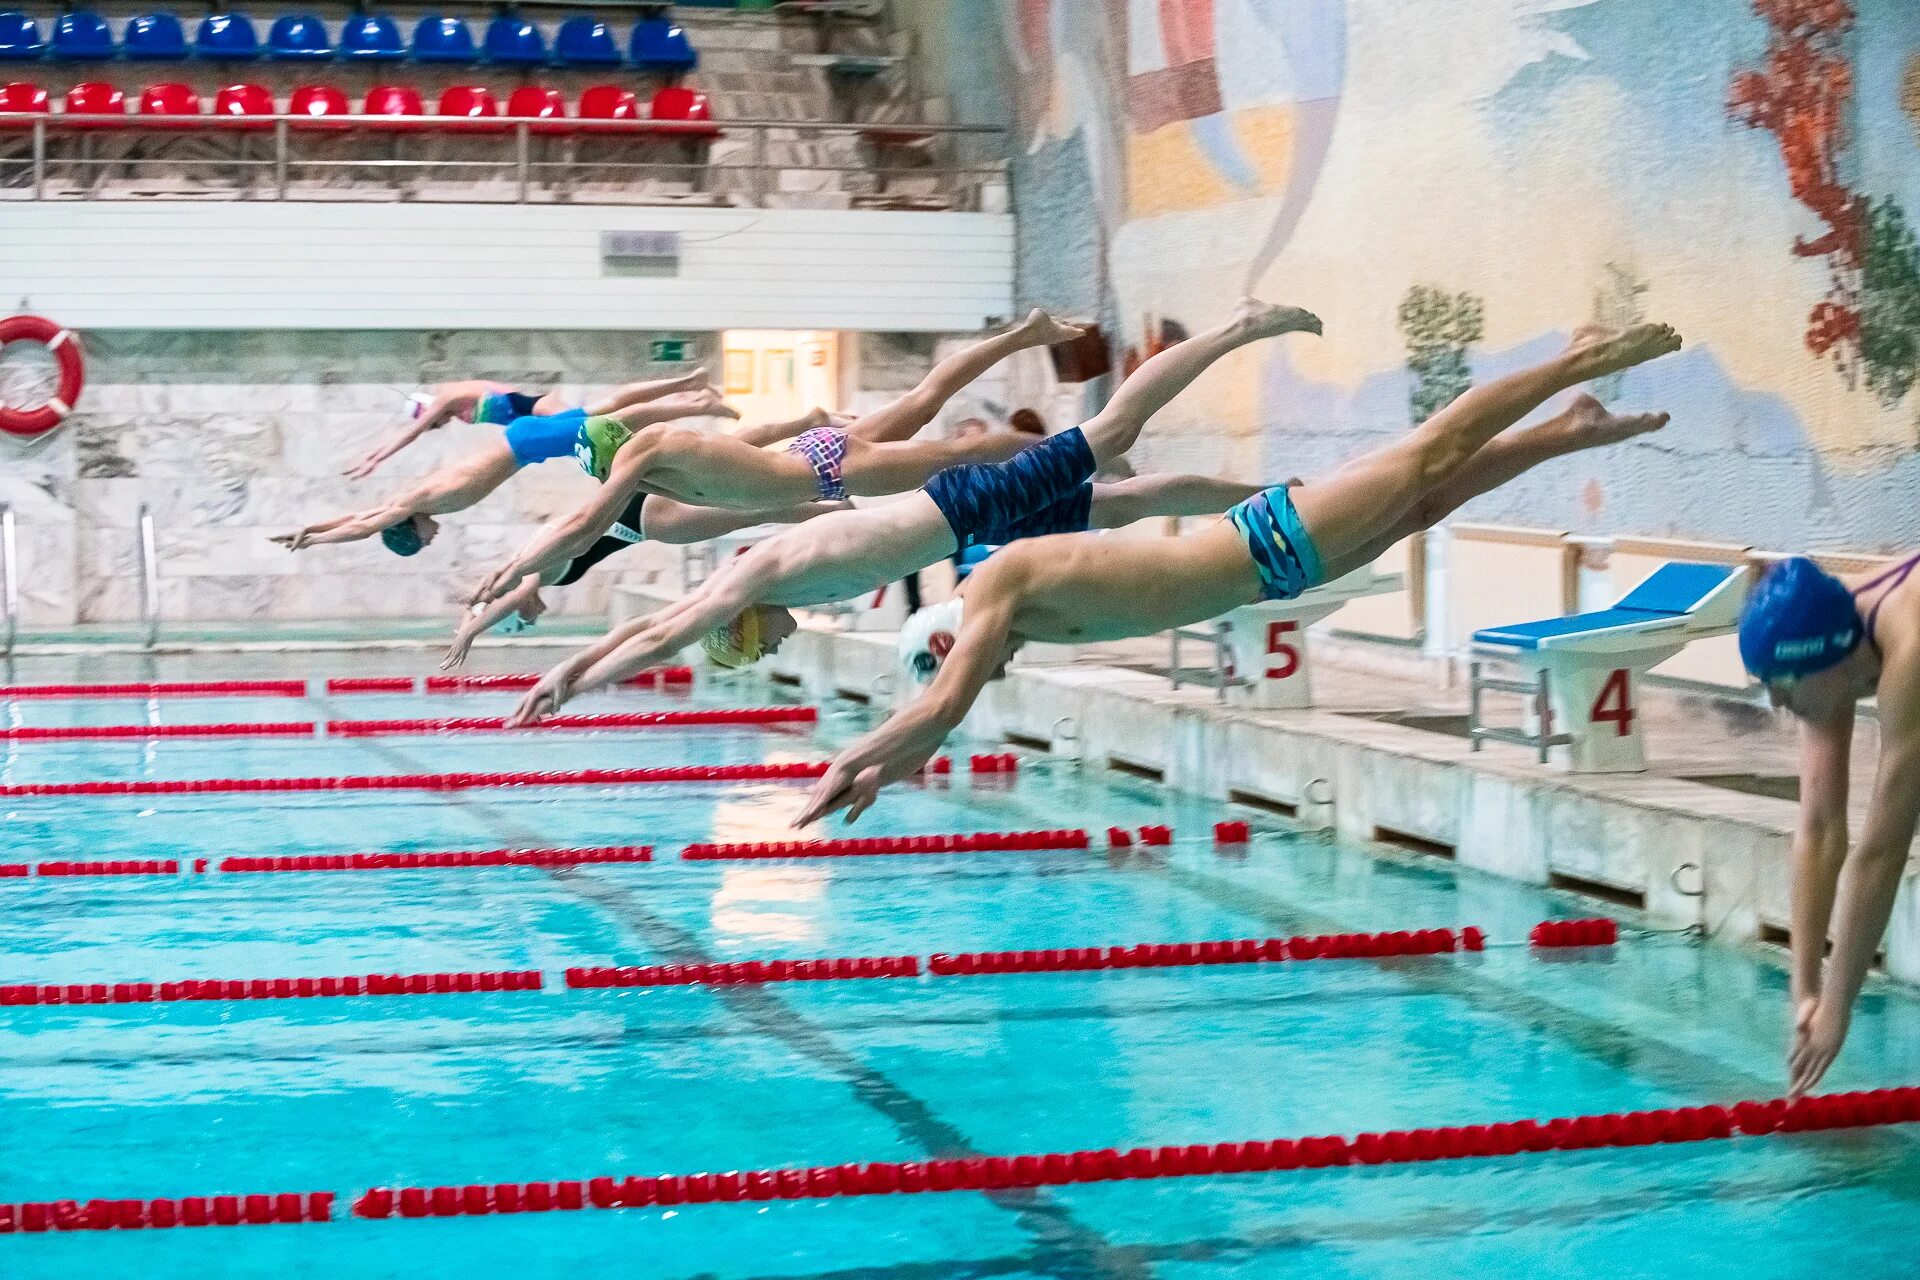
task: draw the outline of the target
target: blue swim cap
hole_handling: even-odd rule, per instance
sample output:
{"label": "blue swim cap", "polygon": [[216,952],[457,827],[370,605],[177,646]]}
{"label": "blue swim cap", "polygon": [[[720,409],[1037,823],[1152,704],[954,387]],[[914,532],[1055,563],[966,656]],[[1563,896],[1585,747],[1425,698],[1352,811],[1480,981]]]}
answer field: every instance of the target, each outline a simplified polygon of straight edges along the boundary
{"label": "blue swim cap", "polygon": [[409,557],[418,553],[425,545],[414,518],[410,516],[382,530],[380,536],[383,543],[389,550],[402,557]]}
{"label": "blue swim cap", "polygon": [[1806,557],[1794,557],[1769,568],[1749,597],[1740,623],[1739,644],[1744,666],[1763,683],[1783,677],[1805,677],[1837,665],[1859,646],[1866,632],[1852,592],[1839,580]]}

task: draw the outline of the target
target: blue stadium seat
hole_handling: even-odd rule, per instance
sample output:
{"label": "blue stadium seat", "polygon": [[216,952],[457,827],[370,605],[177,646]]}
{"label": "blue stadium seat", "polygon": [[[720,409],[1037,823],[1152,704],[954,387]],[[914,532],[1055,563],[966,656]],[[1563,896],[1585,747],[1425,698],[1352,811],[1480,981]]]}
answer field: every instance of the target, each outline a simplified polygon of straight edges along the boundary
{"label": "blue stadium seat", "polygon": [[343,28],[339,46],[340,55],[350,60],[373,61],[395,61],[405,59],[406,52],[399,30],[392,18],[375,14],[362,14],[348,20]]}
{"label": "blue stadium seat", "polygon": [[555,54],[560,63],[571,66],[619,66],[622,62],[621,54],[610,30],[605,23],[595,18],[581,16],[569,18],[562,24],[556,39]]}
{"label": "blue stadium seat", "polygon": [[276,60],[308,61],[331,59],[335,52],[324,23],[319,18],[309,14],[282,15],[274,22],[269,35],[269,55]]}
{"label": "blue stadium seat", "polygon": [[262,51],[256,30],[250,18],[243,14],[229,12],[212,14],[202,20],[196,35],[195,51],[200,58],[220,61],[250,60],[259,57]]}
{"label": "blue stadium seat", "polygon": [[37,23],[26,14],[15,11],[0,13],[0,60],[21,61],[38,59],[46,49]]}
{"label": "blue stadium seat", "polygon": [[429,16],[421,19],[415,29],[412,46],[412,58],[419,62],[471,65],[477,57],[474,39],[466,22],[458,18]]}
{"label": "blue stadium seat", "polygon": [[485,59],[492,64],[511,66],[540,66],[548,62],[548,52],[544,36],[538,26],[517,16],[501,15],[493,19],[487,30],[484,45]]}
{"label": "blue stadium seat", "polygon": [[665,17],[639,19],[634,26],[630,43],[630,61],[638,68],[671,71],[687,71],[697,66],[698,56],[680,25]]}
{"label": "blue stadium seat", "polygon": [[166,61],[183,60],[188,56],[185,33],[177,17],[169,13],[156,13],[130,19],[125,28],[122,50],[127,59],[141,61]]}
{"label": "blue stadium seat", "polygon": [[66,62],[86,62],[111,60],[116,52],[110,30],[104,18],[92,11],[75,11],[60,15],[55,21],[49,54],[54,60]]}

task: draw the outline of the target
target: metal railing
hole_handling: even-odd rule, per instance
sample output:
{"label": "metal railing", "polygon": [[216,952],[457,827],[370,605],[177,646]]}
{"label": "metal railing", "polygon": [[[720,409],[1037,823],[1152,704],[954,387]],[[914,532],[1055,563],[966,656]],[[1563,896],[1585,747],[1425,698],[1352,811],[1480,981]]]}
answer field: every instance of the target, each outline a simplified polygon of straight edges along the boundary
{"label": "metal railing", "polygon": [[157,547],[152,516],[147,504],[141,503],[137,514],[138,546],[141,567],[142,611],[144,630],[143,644],[146,649],[153,649],[158,634],[160,601]]}
{"label": "metal railing", "polygon": [[[730,204],[758,207],[779,191],[782,175],[838,174],[853,181],[840,194],[869,205],[974,210],[984,207],[983,188],[1004,181],[1005,131],[992,126],[750,119],[718,122],[356,115],[167,116],[0,113],[0,199],[73,200],[118,198],[396,200],[448,203],[564,202],[585,196],[595,203],[644,204],[676,199],[673,193],[642,189],[634,179],[661,173]],[[142,151],[148,143],[188,140],[232,143],[232,155],[178,155],[178,146]],[[114,181],[119,174],[135,180],[162,170],[195,178],[195,185],[159,190]],[[344,173],[385,179],[294,193],[301,183]],[[458,145],[477,154],[405,154],[410,142]],[[616,154],[581,156],[581,144],[590,140],[633,143]],[[461,187],[442,180],[424,194],[417,181],[450,171],[463,175]],[[100,139],[133,140],[127,154],[98,155]],[[672,157],[630,159],[640,145],[675,148]],[[27,136],[25,154],[8,154],[7,139]],[[364,144],[360,154],[342,156],[340,143]],[[897,191],[902,178],[931,191]],[[837,146],[855,153],[839,161],[826,154]],[[589,193],[579,190],[589,178],[598,184]]]}
{"label": "metal railing", "polygon": [[4,623],[0,623],[0,637],[0,655],[11,656],[14,650],[19,618],[19,586],[16,519],[12,506],[0,506],[0,573],[4,573]]}
{"label": "metal railing", "polygon": [[1182,640],[1189,639],[1211,644],[1213,650],[1213,670],[1216,701],[1225,703],[1228,689],[1248,684],[1247,680],[1231,674],[1230,623],[1220,619],[1205,630],[1197,628],[1174,628],[1169,631],[1168,677],[1172,688],[1177,689],[1184,683],[1181,656]]}

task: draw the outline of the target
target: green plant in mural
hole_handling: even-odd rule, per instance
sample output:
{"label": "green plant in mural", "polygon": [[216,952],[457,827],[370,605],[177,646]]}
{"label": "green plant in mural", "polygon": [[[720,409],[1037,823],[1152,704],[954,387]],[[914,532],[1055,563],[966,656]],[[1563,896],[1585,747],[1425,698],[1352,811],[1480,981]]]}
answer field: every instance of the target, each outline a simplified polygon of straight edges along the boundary
{"label": "green plant in mural", "polygon": [[[1610,262],[1604,265],[1606,280],[1595,291],[1591,318],[1595,324],[1610,329],[1623,329],[1647,319],[1643,298],[1651,287],[1629,267]],[[1591,393],[1604,404],[1611,404],[1619,394],[1625,375],[1622,371],[1596,379],[1590,385]]]}
{"label": "green plant in mural", "polygon": [[1901,207],[1892,200],[1873,199],[1868,201],[1867,234],[1860,288],[1859,348],[1869,387],[1890,407],[1906,396],[1920,378],[1920,247]]}
{"label": "green plant in mural", "polygon": [[1407,345],[1407,366],[1414,380],[1409,399],[1413,422],[1418,424],[1462,394],[1471,386],[1471,373],[1467,357],[1468,348],[1484,336],[1484,302],[1479,298],[1464,292],[1452,294],[1423,284],[1410,287],[1398,310],[1399,324]]}

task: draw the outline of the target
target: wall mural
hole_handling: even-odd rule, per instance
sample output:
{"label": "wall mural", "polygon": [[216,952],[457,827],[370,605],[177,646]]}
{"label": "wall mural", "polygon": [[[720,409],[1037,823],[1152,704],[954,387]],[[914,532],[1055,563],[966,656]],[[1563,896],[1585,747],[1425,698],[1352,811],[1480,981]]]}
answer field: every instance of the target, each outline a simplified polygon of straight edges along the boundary
{"label": "wall mural", "polygon": [[1000,32],[1014,87],[1022,291],[1033,301],[1097,312],[1134,362],[1178,334],[1212,323],[1247,289],[1313,307],[1328,321],[1325,340],[1257,348],[1225,363],[1164,415],[1141,448],[1146,463],[1309,475],[1407,428],[1472,383],[1540,358],[1584,323],[1666,318],[1690,338],[1682,356],[1610,380],[1596,392],[1624,409],[1667,407],[1676,419],[1662,434],[1545,469],[1471,509],[1471,517],[1602,532],[1669,533],[1775,546],[1889,548],[1920,543],[1920,86],[1920,9],[1905,0],[1553,0],[999,0]]}

